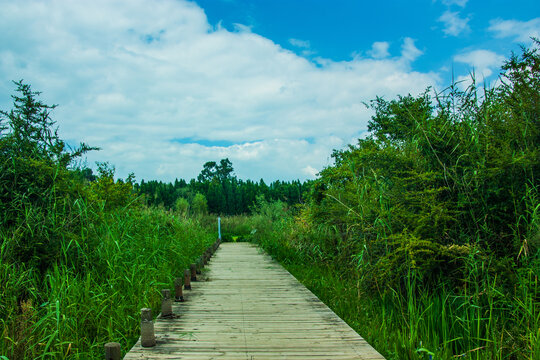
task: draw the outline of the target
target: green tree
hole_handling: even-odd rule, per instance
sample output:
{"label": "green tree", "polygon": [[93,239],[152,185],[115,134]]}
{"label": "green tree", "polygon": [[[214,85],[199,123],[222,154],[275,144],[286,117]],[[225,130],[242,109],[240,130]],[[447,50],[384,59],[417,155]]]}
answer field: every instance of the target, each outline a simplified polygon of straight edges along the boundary
{"label": "green tree", "polygon": [[189,213],[190,209],[190,205],[187,199],[183,198],[184,197],[179,197],[176,201],[174,207],[176,211],[177,212],[181,215],[183,216],[187,216]]}
{"label": "green tree", "polygon": [[218,164],[214,161],[207,162],[203,165],[203,169],[196,179],[200,182],[209,182],[216,177],[220,182],[224,182],[224,181],[233,177],[232,175],[234,170],[232,164],[228,158],[220,160],[220,163]]}
{"label": "green tree", "polygon": [[207,200],[205,196],[199,193],[197,193],[194,197],[191,206],[192,213],[195,215],[205,215],[208,213],[208,209]]}
{"label": "green tree", "polygon": [[222,183],[226,180],[230,180],[233,176],[234,168],[233,170],[232,162],[227,158],[220,160],[220,164],[216,167],[216,174],[219,179]]}
{"label": "green tree", "polygon": [[226,200],[222,185],[217,178],[214,178],[209,185],[207,197],[209,212],[217,214],[222,214],[226,213]]}
{"label": "green tree", "polygon": [[62,217],[69,216],[73,201],[67,201],[78,196],[72,180],[75,176],[69,170],[74,160],[86,152],[95,149],[83,143],[77,148],[72,150],[67,147],[64,141],[59,138],[50,115],[55,106],[46,105],[38,99],[40,93],[32,91],[31,86],[20,81],[15,82],[17,95],[12,96],[14,102],[12,111],[0,111],[0,227],[4,230],[15,228],[20,230],[13,233],[14,237],[10,243],[13,248],[9,249],[17,260],[23,262],[35,262],[42,270],[50,264],[58,252],[59,245],[57,240],[62,230]]}
{"label": "green tree", "polygon": [[197,180],[200,182],[208,182],[210,181],[216,176],[217,172],[217,163],[214,161],[208,161],[210,162],[206,162],[203,166],[203,169],[199,175],[198,174]]}

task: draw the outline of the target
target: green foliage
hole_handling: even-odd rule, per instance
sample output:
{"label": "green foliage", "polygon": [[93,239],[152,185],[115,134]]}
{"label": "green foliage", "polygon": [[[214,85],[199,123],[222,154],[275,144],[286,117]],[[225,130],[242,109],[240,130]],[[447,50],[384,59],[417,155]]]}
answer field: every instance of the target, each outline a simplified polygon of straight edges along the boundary
{"label": "green foliage", "polygon": [[375,113],[369,124],[370,136],[343,150],[333,151],[334,165],[324,169],[311,188],[309,202],[302,207],[295,218],[259,211],[250,222],[258,230],[251,238],[283,263],[390,359],[424,359],[431,354],[434,359],[464,358],[479,359],[536,359],[540,357],[540,289],[538,285],[540,274],[540,179],[540,107],[540,54],[537,48],[513,56],[503,67],[502,84],[495,89],[479,89],[473,79],[469,88],[463,89],[454,84],[438,95],[429,90],[419,96],[400,96],[393,100],[378,98],[370,104]]}
{"label": "green foliage", "polygon": [[192,202],[191,205],[192,214],[197,216],[198,215],[206,215],[208,212],[208,207],[206,198],[203,194],[197,193],[194,197]]}
{"label": "green foliage", "polygon": [[272,202],[267,201],[264,196],[260,195],[256,197],[256,203],[254,207],[256,213],[261,216],[268,219],[273,222],[285,217],[286,213],[286,204],[279,200]]}
{"label": "green foliage", "polygon": [[[396,272],[395,264],[402,262],[410,244],[422,244],[430,249],[427,253],[437,259],[441,250],[452,245],[465,246],[495,257],[510,257],[515,261],[529,261],[520,256],[526,247],[528,256],[536,256],[540,248],[528,241],[538,233],[538,200],[540,161],[538,135],[539,129],[537,105],[531,102],[539,92],[538,69],[540,58],[536,50],[525,50],[521,58],[515,56],[505,66],[505,85],[480,94],[474,83],[464,91],[454,86],[432,99],[427,92],[416,98],[408,96],[389,101],[378,98],[371,104],[376,113],[370,123],[371,136],[344,150],[334,152],[335,164],[323,170],[314,187],[308,221],[329,226],[340,236],[350,240],[354,244],[339,253],[345,261],[361,247],[367,247],[369,256],[362,257],[367,271],[393,273],[399,278],[406,274],[407,267],[398,267],[402,272]],[[429,276],[423,282],[435,285],[439,282],[433,274],[440,274],[443,269],[436,271],[428,260],[419,271]]]}
{"label": "green foliage", "polygon": [[115,182],[114,177],[115,169],[109,163],[97,163],[99,176],[95,180],[90,183],[90,191],[89,198],[93,201],[100,203],[105,210],[109,210],[120,207],[127,206],[136,200],[133,190],[134,175],[130,174],[125,182],[120,179]]}
{"label": "green foliage", "polygon": [[175,205],[174,207],[176,212],[183,216],[187,216],[189,212],[190,208],[190,205],[187,199],[181,197],[176,200]]}
{"label": "green foliage", "polygon": [[244,181],[234,177],[232,163],[227,159],[222,159],[219,164],[213,161],[205,163],[197,180],[193,179],[188,183],[184,180],[177,180],[173,183],[166,183],[155,181],[143,182],[134,185],[135,189],[140,195],[144,195],[147,205],[154,206],[162,206],[168,209],[173,208],[177,199],[181,197],[187,199],[192,205],[198,193],[206,199],[206,212],[202,206],[202,213],[210,212],[214,214],[229,215],[247,214],[251,212],[258,196],[263,196],[269,200],[279,200],[290,205],[295,205],[303,202],[306,194],[309,190],[311,183],[310,181],[303,182],[297,181],[288,182],[276,181],[267,186],[262,180],[258,183],[250,180]]}
{"label": "green foliage", "polygon": [[227,205],[226,198],[223,189],[222,185],[217,178],[213,178],[208,187],[207,199],[209,208],[212,209],[214,213],[221,214],[225,213]]}
{"label": "green foliage", "polygon": [[211,182],[215,177],[222,183],[228,179],[232,179],[232,175],[234,170],[232,166],[232,162],[227,158],[221,160],[219,164],[213,161],[206,162],[203,166],[203,169],[199,175],[197,179],[201,182]]}
{"label": "green foliage", "polygon": [[[111,341],[120,342],[125,352],[136,342],[139,332],[138,315],[141,307],[152,307],[154,314],[158,314],[161,301],[160,289],[171,287],[175,277],[182,276],[182,271],[216,239],[195,221],[177,219],[162,210],[136,207],[120,208],[105,212],[81,205],[81,215],[85,217],[82,237],[65,238],[60,241],[61,252],[59,261],[40,276],[30,267],[11,262],[8,253],[2,253],[0,264],[1,299],[0,304],[0,352],[12,360],[45,358],[50,359],[88,359],[101,357],[104,343]],[[84,260],[75,265],[71,261],[73,256],[81,256]]]}
{"label": "green foliage", "polygon": [[[132,174],[125,180],[114,180],[114,168],[106,163],[98,163],[98,177],[88,169],[74,169],[70,167],[75,159],[91,148],[84,145],[73,151],[68,151],[63,141],[59,139],[49,115],[52,108],[38,101],[28,85],[18,82],[17,91],[23,95],[14,97],[14,110],[0,114],[0,285],[0,353],[11,360],[26,359],[86,359],[102,357],[103,343],[117,340],[125,351],[136,342],[139,333],[137,317],[141,307],[151,307],[158,313],[161,289],[170,287],[174,278],[215,240],[215,235],[209,232],[196,220],[177,218],[162,210],[145,208],[134,194]],[[196,195],[199,211],[204,212],[204,199]]]}
{"label": "green foliage", "polygon": [[77,158],[86,152],[93,149],[84,144],[72,151],[68,151],[64,142],[57,136],[57,130],[52,128],[55,123],[50,117],[50,112],[56,107],[46,105],[37,99],[39,93],[32,91],[30,86],[20,81],[15,83],[18,95],[13,96],[14,108],[10,111],[0,111],[0,234],[11,239],[8,244],[3,244],[14,260],[35,265],[42,270],[46,269],[58,256],[60,249],[59,241],[65,232],[69,232],[79,224],[74,216],[74,202],[78,195],[69,166]]}

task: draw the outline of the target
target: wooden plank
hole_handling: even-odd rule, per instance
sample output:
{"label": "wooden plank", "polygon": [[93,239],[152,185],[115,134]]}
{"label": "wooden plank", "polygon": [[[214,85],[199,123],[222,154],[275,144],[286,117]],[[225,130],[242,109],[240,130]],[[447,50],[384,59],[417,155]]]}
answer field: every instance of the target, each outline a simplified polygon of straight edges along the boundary
{"label": "wooden plank", "polygon": [[141,348],[140,339],[123,359],[186,359],[190,360],[211,359],[241,359],[252,360],[275,359],[384,359],[377,351],[280,265],[250,243],[223,243],[207,266],[207,272],[197,276],[198,281],[192,282],[192,290],[184,291],[185,303],[173,303],[173,312],[179,316],[173,319],[157,319],[155,325],[157,344],[154,348]]}

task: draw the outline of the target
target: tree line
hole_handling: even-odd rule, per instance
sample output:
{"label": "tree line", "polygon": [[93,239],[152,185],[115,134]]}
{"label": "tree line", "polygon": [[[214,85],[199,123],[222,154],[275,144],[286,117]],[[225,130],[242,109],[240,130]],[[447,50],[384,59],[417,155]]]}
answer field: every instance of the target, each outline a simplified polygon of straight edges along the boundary
{"label": "tree line", "polygon": [[289,182],[277,180],[267,184],[263,180],[257,181],[238,179],[234,174],[232,162],[227,157],[219,162],[211,161],[205,163],[202,170],[196,179],[192,179],[188,182],[182,178],[169,183],[155,180],[146,181],[142,180],[139,184],[134,184],[134,190],[143,197],[148,206],[162,206],[166,209],[172,209],[188,214],[200,214],[209,213],[227,215],[250,214],[258,198],[263,198],[268,201],[280,201],[290,206],[303,203],[310,189],[311,181],[303,181],[298,180]]}

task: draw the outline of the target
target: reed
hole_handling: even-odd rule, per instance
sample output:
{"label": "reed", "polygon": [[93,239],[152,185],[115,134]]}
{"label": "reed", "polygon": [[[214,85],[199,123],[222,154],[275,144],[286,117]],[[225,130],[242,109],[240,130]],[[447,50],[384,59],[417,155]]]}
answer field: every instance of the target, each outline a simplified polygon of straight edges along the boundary
{"label": "reed", "polygon": [[[151,307],[155,314],[159,313],[162,288],[172,286],[175,277],[181,276],[183,269],[196,259],[216,239],[194,220],[179,219],[165,211],[140,207],[127,207],[92,215],[86,219],[80,238],[60,238],[61,254],[52,266],[42,274],[29,267],[13,264],[4,249],[0,253],[0,283],[4,284],[1,289],[1,324],[0,353],[12,360],[23,359],[88,359],[101,357],[104,343],[111,341],[119,342],[124,352],[134,344],[139,334],[138,312],[144,307]],[[82,201],[79,205],[81,214],[101,211],[87,208]],[[10,239],[3,236],[2,249],[8,246]]]}

